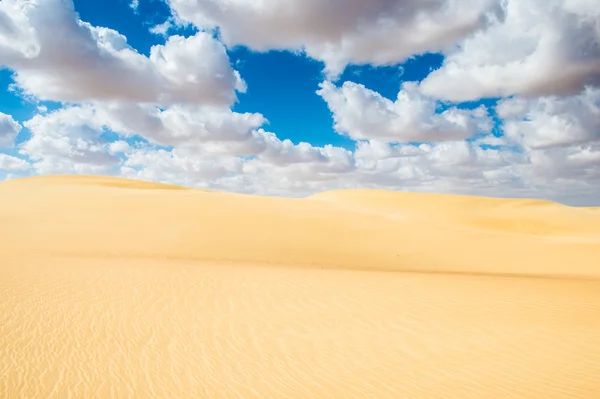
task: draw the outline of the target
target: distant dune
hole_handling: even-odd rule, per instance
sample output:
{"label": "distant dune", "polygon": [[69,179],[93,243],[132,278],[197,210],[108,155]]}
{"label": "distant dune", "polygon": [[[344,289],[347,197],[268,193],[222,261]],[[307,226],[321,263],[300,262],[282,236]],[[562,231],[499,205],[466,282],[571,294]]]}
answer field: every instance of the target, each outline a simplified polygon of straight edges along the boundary
{"label": "distant dune", "polygon": [[361,190],[330,191],[299,200],[221,193],[125,179],[83,176],[51,176],[11,180],[0,184],[0,398],[8,398],[436,398],[600,398],[600,213],[597,208],[578,208],[532,199],[506,199]]}
{"label": "distant dune", "polygon": [[600,214],[589,209],[570,207],[538,200],[503,199],[361,190],[333,191],[302,199],[271,198],[187,189],[174,186],[115,178],[58,176],[21,179],[0,184],[0,218],[9,221],[1,225],[0,253],[6,256],[35,256],[102,257],[223,261],[388,271],[467,272],[485,274],[506,274],[585,277],[600,277]]}

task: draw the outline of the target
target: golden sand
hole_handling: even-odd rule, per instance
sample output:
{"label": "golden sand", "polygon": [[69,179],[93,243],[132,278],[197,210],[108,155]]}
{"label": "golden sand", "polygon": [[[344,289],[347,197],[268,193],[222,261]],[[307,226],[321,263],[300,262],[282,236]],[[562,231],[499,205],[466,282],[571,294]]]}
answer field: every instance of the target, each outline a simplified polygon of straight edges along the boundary
{"label": "golden sand", "polygon": [[600,213],[597,208],[573,208],[549,202],[358,190],[328,192],[304,199],[269,198],[212,192],[115,178],[54,176],[13,180],[0,184],[0,398],[478,398],[600,398]]}

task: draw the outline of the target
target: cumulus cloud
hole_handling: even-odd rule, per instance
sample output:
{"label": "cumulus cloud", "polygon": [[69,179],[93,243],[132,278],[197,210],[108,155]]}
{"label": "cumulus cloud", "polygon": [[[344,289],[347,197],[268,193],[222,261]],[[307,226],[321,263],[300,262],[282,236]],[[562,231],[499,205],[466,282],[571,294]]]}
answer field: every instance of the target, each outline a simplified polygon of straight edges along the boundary
{"label": "cumulus cloud", "polygon": [[519,98],[512,98],[501,101],[496,108],[498,115],[504,119],[504,130],[506,138],[524,146],[528,148],[537,149],[556,147],[565,147],[582,144],[592,143],[600,141],[600,88],[587,88],[578,95],[564,97],[556,96],[542,97],[533,99]]}
{"label": "cumulus cloud", "polygon": [[[427,191],[436,190],[475,193],[479,190],[486,190],[491,185],[504,185],[504,189],[509,189],[517,186],[518,176],[510,175],[510,179],[502,181],[501,174],[515,164],[520,162],[513,153],[481,148],[473,142],[459,141],[414,145],[410,144],[392,145],[388,144],[384,146],[378,144],[375,148],[370,144],[364,144],[356,150],[357,164],[361,171],[366,173],[362,178],[363,182],[370,183],[367,177],[388,188],[399,187],[419,191]],[[496,172],[496,176],[490,175]]]}
{"label": "cumulus cloud", "polygon": [[200,183],[227,176],[231,174],[241,173],[243,161],[238,157],[232,156],[199,156],[193,157],[177,149],[169,150],[149,148],[143,148],[132,151],[123,165],[122,172],[125,176],[192,186],[196,186]]}
{"label": "cumulus cloud", "polygon": [[527,181],[536,189],[531,196],[549,198],[575,205],[598,205],[598,198],[600,198],[600,146],[593,144],[591,145],[549,148],[540,150],[532,150],[527,153],[527,162],[519,166],[519,172],[523,179]]}
{"label": "cumulus cloud", "polygon": [[21,125],[14,120],[12,116],[0,112],[0,148],[5,147],[12,147],[14,144],[16,138],[21,129]]}
{"label": "cumulus cloud", "polygon": [[0,153],[0,170],[15,172],[23,172],[29,170],[31,166],[28,162],[22,159],[12,156],[5,154]]}
{"label": "cumulus cloud", "polygon": [[109,148],[108,146],[109,150],[112,154],[117,154],[126,153],[130,151],[131,149],[130,145],[125,141],[121,140],[118,140],[111,143],[110,142]]}
{"label": "cumulus cloud", "polygon": [[486,13],[493,13],[497,8],[494,0],[455,1],[451,0],[332,0],[328,1],[314,0],[262,0],[231,0],[227,1],[211,0],[169,0],[172,9],[177,16],[202,28],[219,28],[222,39],[228,46],[243,45],[261,51],[272,49],[304,50],[307,55],[325,62],[327,70],[331,76],[337,75],[349,64],[389,65],[400,62],[415,54],[431,51],[438,51],[484,25]]}
{"label": "cumulus cloud", "polygon": [[[331,1],[169,0],[174,13],[164,25],[154,28],[155,33],[165,35],[165,44],[154,46],[146,57],[128,45],[125,37],[111,29],[95,27],[78,19],[71,0],[4,0],[0,2],[0,64],[14,71],[14,79],[22,95],[63,102],[63,108],[49,112],[40,105],[39,114],[23,124],[32,135],[17,147],[20,155],[0,154],[0,167],[6,175],[62,173],[110,174],[198,187],[258,194],[300,196],[335,188],[376,188],[502,196],[534,196],[583,205],[600,199],[600,90],[598,86],[599,11],[593,0],[551,0],[545,4],[534,0],[479,0],[472,2],[448,0],[335,0]],[[268,120],[259,113],[231,111],[237,92],[246,90],[243,80],[231,66],[224,46],[246,45],[256,50],[280,49],[299,50],[326,63],[326,71],[333,77],[351,63],[380,65],[393,64],[424,51],[444,51],[447,55],[444,65],[421,83],[405,81],[394,101],[359,84],[322,82],[318,92],[333,114],[336,131],[357,141],[354,149],[286,140],[267,130]],[[493,120],[484,106],[473,109],[441,101],[477,99],[483,96],[505,96],[494,109],[503,123],[493,130]],[[191,37],[167,36],[171,27],[188,21],[209,29],[217,27],[222,43],[203,30]],[[0,146],[13,146],[21,125],[0,112]]]}
{"label": "cumulus cloud", "polygon": [[360,141],[356,144],[355,155],[357,158],[362,159],[381,160],[402,157],[413,157],[421,155],[424,153],[424,145],[406,145],[389,143],[384,141],[371,140],[369,141]]}
{"label": "cumulus cloud", "polygon": [[[95,105],[95,118],[99,123],[123,134],[134,135],[138,134],[153,143],[164,146],[195,147],[213,142],[222,143],[233,142],[238,143],[238,151],[250,154],[256,152],[256,137],[255,130],[267,122],[263,115],[256,113],[236,113],[225,107],[191,106],[187,105],[174,105],[164,110],[152,105],[125,103],[102,103]],[[240,146],[243,142],[246,146],[245,150]]]}
{"label": "cumulus cloud", "polygon": [[415,82],[405,82],[397,96],[397,100],[393,102],[360,84],[345,82],[341,87],[337,87],[330,82],[322,82],[318,93],[327,103],[333,114],[336,131],[357,140],[372,139],[393,142],[414,142],[454,140],[468,138],[476,133],[489,131],[492,125],[486,109],[482,106],[474,110],[459,109],[452,107],[440,113],[436,112],[437,102],[433,99],[420,93],[418,86]]}
{"label": "cumulus cloud", "polygon": [[261,135],[265,143],[265,150],[259,154],[260,159],[269,163],[283,167],[288,166],[293,167],[299,164],[312,164],[316,168],[315,171],[325,172],[331,168],[335,169],[335,164],[339,163],[337,167],[342,166],[342,170],[351,167],[352,161],[351,152],[339,147],[328,145],[324,147],[315,147],[308,143],[303,142],[296,144],[287,139],[282,141],[273,133],[261,131]]}
{"label": "cumulus cloud", "polygon": [[177,103],[190,103],[228,106],[236,100],[235,90],[244,91],[246,86],[237,72],[232,69],[224,46],[208,33],[200,32],[191,37],[171,36],[164,45],[153,46],[147,58],[128,45],[125,37],[112,29],[93,26],[78,19],[71,0],[5,0],[0,3],[0,66],[5,66],[15,71],[14,79],[22,90],[43,100],[67,101],[72,102],[93,100],[142,102],[166,105]]}
{"label": "cumulus cloud", "polygon": [[37,115],[23,124],[31,131],[31,139],[19,145],[21,152],[30,158],[36,171],[41,174],[61,173],[104,174],[112,174],[112,168],[120,163],[120,158],[108,152],[109,145],[102,137],[103,127],[95,121],[93,108],[85,106],[65,108],[47,115]]}
{"label": "cumulus cloud", "polygon": [[164,37],[168,37],[168,34],[171,29],[176,26],[176,23],[175,23],[173,18],[168,18],[165,22],[156,25],[151,28],[150,27],[150,32],[156,35]]}
{"label": "cumulus cloud", "polygon": [[262,132],[272,139],[263,154],[249,158],[230,154],[198,153],[185,148],[176,148],[169,150],[159,149],[150,147],[134,149],[129,153],[120,171],[123,176],[180,184],[196,187],[209,188],[248,193],[293,195],[293,188],[304,194],[307,187],[316,186],[316,182],[330,182],[353,169],[353,158],[351,152],[338,147],[328,146],[320,148],[304,143],[295,145],[288,140],[280,141],[272,133]]}
{"label": "cumulus cloud", "polygon": [[[234,159],[233,165],[242,165],[243,158],[250,156],[264,164],[285,168],[290,167],[322,173],[338,173],[352,167],[352,152],[333,146],[315,147],[307,143],[294,144],[289,140],[280,140],[275,134],[258,127],[266,121],[261,114],[244,114],[234,113],[227,109],[220,109],[174,106],[166,110],[161,110],[153,106],[113,104],[91,104],[64,108],[46,115],[37,115],[24,124],[33,133],[31,138],[20,145],[21,151],[30,157],[37,172],[42,173],[113,173],[121,163],[129,175],[135,171],[145,177],[153,179],[158,177],[173,178],[178,172],[182,176],[190,174],[190,179],[213,178],[224,170],[214,160]],[[109,143],[102,137],[106,129],[124,136],[134,136],[147,140],[148,144],[140,148],[132,148],[127,142],[120,140]],[[124,164],[117,155],[125,156]]]}
{"label": "cumulus cloud", "polygon": [[291,140],[280,140],[275,133],[266,131],[260,127],[269,121],[260,113],[236,113],[227,108],[188,106],[176,105],[164,110],[147,105],[116,103],[94,105],[94,116],[96,123],[125,135],[139,135],[153,144],[177,148],[179,154],[199,152],[205,154],[218,155],[257,156],[270,163],[281,165],[313,162],[323,164],[329,163],[330,158],[347,157],[347,151],[331,146],[315,147],[307,143],[294,144]]}
{"label": "cumulus cloud", "polygon": [[484,97],[503,97],[517,94],[528,96],[565,95],[578,93],[587,85],[600,85],[600,9],[596,0],[507,0],[500,3],[504,10],[500,17],[493,19],[489,27],[475,32],[448,52],[442,67],[429,75],[420,85],[425,93],[447,100],[456,101],[475,100]]}
{"label": "cumulus cloud", "polygon": [[530,164],[526,166],[529,168],[528,172],[536,174],[537,177],[554,180],[560,178],[567,178],[589,183],[593,182],[600,183],[600,145],[577,146],[573,146],[564,148],[552,148],[541,150],[537,150],[529,152]]}
{"label": "cumulus cloud", "polygon": [[354,153],[349,153],[350,161],[345,162],[340,158],[331,163],[328,172],[318,168],[319,164],[314,162],[296,165],[271,165],[258,158],[245,162],[244,173],[215,181],[214,185],[227,186],[229,190],[246,192],[248,189],[262,194],[302,196],[329,189],[344,188],[372,188],[435,192],[459,192],[467,194],[508,195],[521,195],[529,190],[512,169],[516,162],[520,160],[514,155],[490,149],[484,150],[473,144],[462,141],[431,144],[422,144],[418,146],[410,144],[392,145],[386,143],[388,153],[393,152],[390,157],[382,152],[374,153],[370,142],[362,142]]}
{"label": "cumulus cloud", "polygon": [[273,156],[263,156],[242,157],[231,154],[212,154],[175,148],[171,150],[148,148],[132,149],[119,172],[125,176],[205,188],[266,195],[304,196],[325,190],[343,188],[372,188],[430,192],[438,192],[517,197],[537,197],[564,201],[579,205],[594,204],[600,191],[600,150],[598,146],[555,148],[544,150],[511,151],[481,146],[481,141],[493,141],[491,135],[483,140],[460,140],[435,143],[409,144],[368,141],[358,142],[355,151],[330,146],[316,147],[305,144],[295,145],[265,132],[274,139]]}
{"label": "cumulus cloud", "polygon": [[[65,108],[45,115],[38,115],[24,123],[32,132],[32,138],[20,145],[21,153],[30,157],[36,173],[101,173],[206,188],[257,194],[293,196],[303,196],[324,190],[340,188],[375,188],[503,196],[534,196],[582,204],[594,202],[600,190],[600,147],[596,144],[538,149],[524,147],[519,151],[510,150],[506,140],[490,135],[473,140],[455,140],[418,144],[400,143],[372,140],[358,142],[355,151],[329,145],[318,147],[305,143],[294,144],[260,128],[251,131],[251,142],[255,143],[255,151],[249,156],[245,136],[233,136],[227,141],[206,141],[191,139],[194,146],[183,140],[179,145],[164,147],[142,140],[140,144],[131,145],[122,140],[107,142],[102,134],[106,131],[104,110],[95,105]],[[28,170],[29,163],[17,158],[11,161],[12,169]],[[133,142],[140,143],[141,133],[116,131],[125,136],[134,136]]]}

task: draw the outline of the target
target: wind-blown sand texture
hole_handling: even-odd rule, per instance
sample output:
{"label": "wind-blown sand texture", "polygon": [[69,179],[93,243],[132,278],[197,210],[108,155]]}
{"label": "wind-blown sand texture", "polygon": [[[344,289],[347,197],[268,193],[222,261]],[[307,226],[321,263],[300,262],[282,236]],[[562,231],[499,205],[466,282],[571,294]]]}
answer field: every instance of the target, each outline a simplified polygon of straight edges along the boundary
{"label": "wind-blown sand texture", "polygon": [[267,198],[203,191],[115,178],[54,176],[13,180],[0,184],[0,398],[443,398],[600,398],[600,211],[593,208],[574,208],[537,200],[514,200],[357,190],[328,192],[304,199]]}

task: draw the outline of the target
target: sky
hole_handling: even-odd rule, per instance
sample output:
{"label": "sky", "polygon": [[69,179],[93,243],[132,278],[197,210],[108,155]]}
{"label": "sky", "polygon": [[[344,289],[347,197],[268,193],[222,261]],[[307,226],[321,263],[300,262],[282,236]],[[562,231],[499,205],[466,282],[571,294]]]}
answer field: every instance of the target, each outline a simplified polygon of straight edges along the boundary
{"label": "sky", "polygon": [[301,197],[325,190],[358,188],[545,199],[572,205],[600,205],[600,10],[595,0],[261,0],[0,0],[0,180],[37,175],[62,174],[108,175],[250,194]]}

